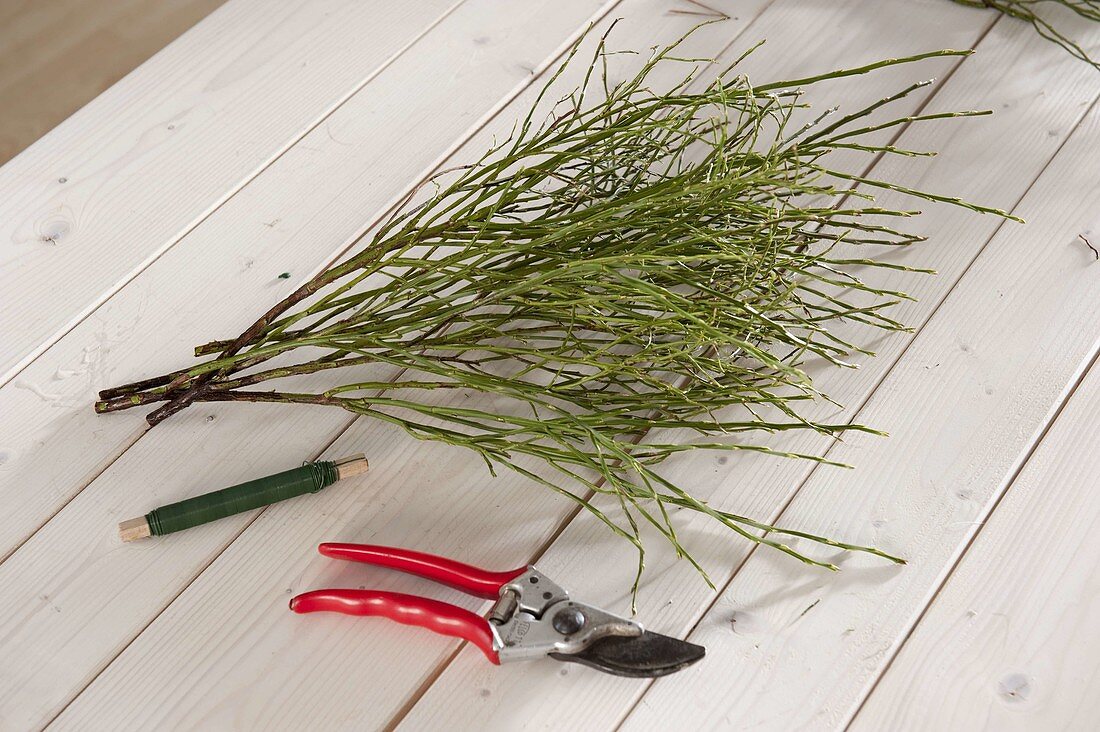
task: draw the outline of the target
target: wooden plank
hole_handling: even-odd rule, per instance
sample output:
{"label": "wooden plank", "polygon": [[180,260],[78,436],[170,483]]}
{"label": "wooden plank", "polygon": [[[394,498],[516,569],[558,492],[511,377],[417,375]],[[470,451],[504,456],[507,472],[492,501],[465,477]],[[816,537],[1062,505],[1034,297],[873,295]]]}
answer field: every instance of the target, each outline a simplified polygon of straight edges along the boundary
{"label": "wooden plank", "polygon": [[1100,698],[1095,693],[1100,675],[1100,635],[1095,631],[1096,588],[1100,582],[1100,494],[1096,489],[1096,477],[1100,472],[1100,453],[1095,449],[1096,415],[1100,413],[1100,370],[1094,366],[956,568],[857,715],[854,730],[909,729],[1089,729],[1100,712]]}
{"label": "wooden plank", "polygon": [[[139,660],[135,660],[127,664],[127,669],[119,671],[117,676],[113,668],[107,671],[106,677],[122,679],[123,678],[128,679],[124,681],[112,681],[111,685],[100,690],[96,684],[92,689],[102,699],[106,699],[118,692],[119,689],[129,685],[134,680],[135,672],[133,669],[138,668]],[[262,639],[250,633],[248,640],[239,644],[241,648],[251,647],[257,643],[263,643]],[[157,639],[156,643],[145,641],[143,637],[138,644],[149,643],[150,647],[159,646],[165,643],[164,637],[156,635]],[[184,626],[184,630],[180,630],[168,637],[181,638],[186,636],[185,631],[190,623]],[[380,656],[375,648],[371,647],[370,654],[372,658]],[[476,533],[482,533],[484,530],[481,524],[477,524],[474,528]],[[484,666],[484,659],[480,660],[474,660],[474,664],[480,666]],[[507,669],[506,673],[511,674],[516,674],[520,672],[515,669]],[[587,711],[584,707],[580,707],[573,704],[573,708],[578,711]],[[502,722],[506,724],[516,721],[509,719],[503,719]],[[83,706],[84,701],[82,699],[77,702],[77,706]],[[81,717],[76,719],[86,720],[91,718],[89,714],[89,717]],[[542,534],[534,536],[537,540],[541,540]],[[101,709],[104,704],[97,704],[97,708]],[[189,612],[185,615],[191,616],[195,612]],[[163,686],[163,678],[161,683],[153,686]],[[374,536],[370,536],[370,540],[377,540]],[[342,635],[341,641],[347,640]],[[868,94],[873,94],[873,91],[868,91]],[[251,682],[255,679],[245,679]],[[527,523],[523,525],[529,527]],[[508,561],[507,557],[503,560]],[[537,694],[540,695],[541,689]],[[203,673],[199,675],[207,675]],[[469,680],[468,676],[465,680]]]}
{"label": "wooden plank", "polygon": [[[469,11],[426,37],[413,58],[402,57],[187,236],[182,245],[172,250],[0,390],[0,494],[5,498],[6,516],[0,524],[0,558],[8,555],[143,434],[147,426],[135,414],[98,416],[90,409],[98,390],[191,363],[194,344],[238,333],[378,218],[467,133],[532,78],[530,72],[606,0],[573,0],[555,17],[540,22],[545,31],[525,44],[507,34],[531,33],[528,14],[486,21],[480,9]],[[410,83],[422,86],[414,97],[407,95]]]}
{"label": "wooden plank", "polygon": [[79,109],[223,3],[225,0],[184,0],[167,4],[150,0],[55,0],[45,3],[28,0],[8,1],[0,9],[0,110],[0,166]]}
{"label": "wooden plank", "polygon": [[[1080,118],[1095,93],[1094,72],[1051,48],[1020,25],[1000,24],[981,43],[980,52],[953,74],[925,111],[994,107],[996,115],[963,123],[911,128],[901,140],[904,146],[943,151],[939,157],[925,162],[883,160],[875,172],[888,179],[1008,206],[1022,196]],[[548,663],[520,673],[485,668],[476,654],[465,648],[404,721],[403,729],[429,729],[445,722],[456,727],[505,728],[511,726],[562,728],[570,725],[613,726],[647,686]],[[716,506],[760,518],[772,517],[811,470],[807,464],[753,455],[684,457],[669,464],[667,474]],[[927,320],[999,225],[995,219],[935,206],[914,223],[930,240],[906,252],[901,262],[934,267],[941,273],[932,279],[890,275],[882,282],[917,294],[919,302],[900,307],[898,318],[918,328]],[[628,608],[627,586],[632,559],[630,549],[605,536],[606,531],[582,514],[538,561],[541,568],[569,582],[578,593],[625,612]],[[713,596],[693,572],[652,536],[639,604],[639,617],[657,631],[683,636],[692,628]],[[903,6],[847,7],[830,18],[791,14],[808,11],[805,4],[776,4],[765,16],[774,18],[773,44],[779,48],[800,47],[801,38],[788,40],[792,28],[828,29],[820,35],[840,48],[861,48],[871,56],[901,53],[896,36],[882,37],[883,27],[900,27],[893,12],[910,17]],[[657,683],[681,682],[676,699],[654,707],[675,714],[695,705],[715,711],[715,718],[661,717],[664,727],[706,728],[707,724],[742,725],[736,690],[694,694],[692,680],[712,674],[744,679],[762,670],[728,649],[705,638],[709,656],[700,665]],[[818,385],[849,408],[839,411],[825,405],[812,415],[841,421],[851,418],[913,338],[898,333],[875,341],[878,358],[858,360],[861,370],[814,369]],[[680,534],[720,586],[747,554],[746,544],[695,517],[682,521]],[[788,525],[898,549],[889,537],[870,536],[847,525],[787,521]],[[830,579],[822,573],[799,565],[767,587],[776,594]],[[807,435],[787,434],[768,441],[774,448],[821,454],[832,442]],[[757,612],[726,613],[719,632],[761,633]],[[916,46],[963,45],[967,39],[946,39],[932,27],[911,39]],[[940,25],[978,33],[980,20],[940,16]],[[858,471],[822,470],[843,481],[863,473],[863,457],[853,456]],[[858,41],[840,34],[838,27],[864,28]],[[828,68],[851,57],[824,57],[820,64]],[[869,573],[874,577],[892,571],[877,563]],[[881,14],[882,26],[857,22]],[[725,707],[737,708],[727,720],[716,716]],[[795,675],[801,670],[797,659],[786,670]],[[774,74],[787,68],[777,59]],[[772,726],[794,726],[773,718]],[[910,23],[905,32],[918,33]]]}
{"label": "wooden plank", "polygon": [[[265,726],[278,719],[279,725],[364,728],[380,725],[393,716],[458,644],[403,628],[336,617],[297,618],[286,612],[284,586],[294,592],[310,587],[364,584],[401,588],[470,604],[472,600],[432,585],[319,559],[312,549],[320,540],[338,539],[393,543],[451,555],[488,566],[515,564],[530,552],[530,542],[546,542],[573,506],[541,487],[505,476],[490,481],[479,457],[432,443],[421,443],[370,420],[360,420],[330,451],[370,449],[375,469],[356,491],[324,493],[304,508],[287,503],[268,510],[225,552],[57,719],[56,727],[84,727],[90,722],[112,725]],[[626,18],[616,31],[616,42],[638,48],[673,41],[699,21],[697,16],[666,12],[665,0],[631,0],[614,11]],[[492,138],[506,132],[530,104],[537,89],[531,89],[459,153],[459,161],[478,157]],[[685,51],[713,51],[754,17],[741,2],[741,21],[712,25],[695,36]],[[440,393],[438,399],[453,403],[467,397]],[[193,684],[164,683],[164,678],[192,678]],[[300,669],[316,667],[318,658],[326,659],[317,673],[302,673]],[[272,701],[258,707],[249,701],[261,697]],[[583,69],[576,67],[570,77],[577,81]],[[242,430],[239,440],[255,441]],[[162,651],[175,648],[170,660]]]}
{"label": "wooden plank", "polygon": [[[731,719],[744,724],[840,728],[848,721],[1020,466],[1084,368],[1096,354],[1100,333],[1094,310],[1100,294],[1093,255],[1077,236],[1099,228],[1100,189],[1093,171],[1100,162],[1100,110],[1094,106],[1016,210],[1030,224],[1002,227],[858,416],[892,434],[886,442],[854,437],[836,447],[829,456],[860,466],[852,475],[817,470],[782,514],[780,523],[884,546],[911,561],[907,567],[889,567],[860,556],[842,557],[845,571],[836,575],[812,574],[768,552],[754,552],[691,635],[724,660],[726,664],[655,682],[625,723],[624,729],[661,728],[676,709],[677,722],[703,727]],[[1013,64],[1003,64],[1015,80],[1027,73]],[[1047,90],[1042,86],[1016,102],[1026,104]],[[1020,87],[1006,82],[1004,90],[1015,94]]]}
{"label": "wooden plank", "polygon": [[165,251],[443,17],[457,0],[428,0],[414,5],[350,0],[303,1],[236,0],[225,5],[0,170],[0,290],[5,296],[0,312],[0,385],[7,381]]}
{"label": "wooden plank", "polygon": [[[277,275],[288,270],[300,279],[357,234],[451,145],[512,92],[521,89],[583,29],[587,20],[610,9],[592,0],[529,3],[507,16],[494,11],[492,0],[478,0],[458,9],[426,37],[422,48],[397,60],[394,65],[158,262],[58,344],[74,361],[47,355],[40,359],[45,377],[79,363],[86,346],[98,347],[87,373],[72,377],[75,403],[63,402],[55,419],[47,406],[30,404],[21,416],[30,421],[36,410],[47,414],[26,449],[45,473],[52,462],[75,459],[79,471],[90,472],[96,461],[110,462],[143,420],[135,413],[95,418],[90,409],[91,391],[124,377],[104,365],[132,357],[129,375],[186,362],[189,346],[211,336],[211,322],[231,330],[242,328],[261,304],[278,299],[280,289],[295,286]],[[0,567],[6,580],[0,603],[10,611],[1,623],[2,656],[10,662],[0,671],[0,716],[20,728],[49,720],[224,548],[252,518],[245,516],[132,551],[118,544],[113,525],[130,514],[194,493],[198,487],[222,485],[287,467],[315,454],[350,423],[350,416],[336,410],[203,409],[179,415],[142,440]],[[5,493],[33,500],[26,484],[43,478],[27,461],[6,474]],[[416,79],[424,82],[419,94],[402,107],[394,104]],[[67,388],[68,379],[48,380],[52,388]],[[81,450],[90,450],[93,459],[82,462]]]}

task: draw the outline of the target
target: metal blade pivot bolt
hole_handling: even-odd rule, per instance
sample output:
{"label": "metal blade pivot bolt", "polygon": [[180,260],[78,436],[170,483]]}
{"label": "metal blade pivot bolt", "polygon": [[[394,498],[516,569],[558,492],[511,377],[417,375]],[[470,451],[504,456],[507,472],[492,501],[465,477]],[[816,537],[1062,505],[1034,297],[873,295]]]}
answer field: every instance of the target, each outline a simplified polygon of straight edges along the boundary
{"label": "metal blade pivot bolt", "polygon": [[580,609],[573,607],[566,607],[557,612],[552,619],[552,627],[559,633],[566,636],[573,635],[584,627],[586,620],[584,613]]}

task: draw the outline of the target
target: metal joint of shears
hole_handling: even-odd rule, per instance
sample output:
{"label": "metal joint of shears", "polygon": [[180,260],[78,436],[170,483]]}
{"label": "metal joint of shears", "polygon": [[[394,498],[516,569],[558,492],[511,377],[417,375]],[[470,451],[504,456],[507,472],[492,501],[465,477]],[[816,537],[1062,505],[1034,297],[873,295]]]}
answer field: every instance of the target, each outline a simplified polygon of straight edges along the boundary
{"label": "metal joint of shears", "polygon": [[645,630],[640,623],[570,599],[568,592],[531,565],[504,572],[493,572],[429,554],[382,546],[324,543],[318,549],[325,556],[383,566],[421,576],[495,602],[486,618],[459,607],[428,598],[378,590],[329,589],[304,593],[291,599],[290,608],[299,613],[326,611],[365,616],[380,616],[472,642],[495,664],[548,656],[563,661],[578,662],[612,674],[637,677],[653,677],[672,673],[700,659],[706,651],[700,646]]}

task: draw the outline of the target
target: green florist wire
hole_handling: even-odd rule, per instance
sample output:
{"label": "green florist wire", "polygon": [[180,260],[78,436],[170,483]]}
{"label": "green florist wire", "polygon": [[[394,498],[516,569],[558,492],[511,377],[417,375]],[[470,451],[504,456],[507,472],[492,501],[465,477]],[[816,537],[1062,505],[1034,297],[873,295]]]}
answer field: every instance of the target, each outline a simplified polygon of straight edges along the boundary
{"label": "green florist wire", "polygon": [[[679,43],[655,51],[634,77],[613,85],[608,78],[604,36],[578,88],[549,104],[578,51],[576,47],[511,135],[473,164],[439,174],[422,203],[406,203],[351,256],[314,277],[234,340],[210,343],[195,350],[208,359],[194,367],[102,392],[96,410],[106,412],[163,402],[148,418],[153,424],[196,401],[267,402],[332,406],[395,425],[415,437],[467,448],[482,456],[491,471],[506,467],[578,503],[638,548],[640,573],[644,555],[640,527],[649,523],[698,568],[676,533],[671,508],[697,511],[746,538],[815,565],[836,568],[782,543],[784,535],[901,561],[880,551],[774,526],[710,506],[659,473],[661,462],[685,450],[749,450],[826,462],[819,456],[776,452],[752,436],[790,430],[811,430],[831,437],[863,426],[815,421],[801,415],[800,405],[822,399],[802,365],[809,358],[847,367],[846,355],[865,351],[829,329],[832,322],[850,321],[885,330],[903,329],[887,312],[906,295],[874,287],[856,276],[856,268],[908,269],[883,259],[860,258],[841,251],[881,245],[903,246],[921,240],[891,225],[917,212],[877,207],[871,193],[882,189],[1004,216],[1003,212],[873,179],[833,163],[836,153],[919,155],[875,140],[910,123],[976,115],[982,112],[940,113],[882,119],[872,114],[927,85],[922,81],[850,114],[827,114],[801,127],[794,116],[805,109],[801,90],[822,82],[969,52],[941,51],[755,87],[731,65],[708,84],[703,76],[712,63],[675,57]],[[340,383],[322,391],[250,390],[267,381],[335,371]],[[671,65],[691,70],[665,92],[650,88],[653,70]],[[462,402],[437,398],[461,389],[484,397]],[[609,496],[622,515],[607,514],[592,499]],[[394,382],[378,372],[396,367],[402,375]],[[544,100],[552,109],[544,121],[537,119]]]}

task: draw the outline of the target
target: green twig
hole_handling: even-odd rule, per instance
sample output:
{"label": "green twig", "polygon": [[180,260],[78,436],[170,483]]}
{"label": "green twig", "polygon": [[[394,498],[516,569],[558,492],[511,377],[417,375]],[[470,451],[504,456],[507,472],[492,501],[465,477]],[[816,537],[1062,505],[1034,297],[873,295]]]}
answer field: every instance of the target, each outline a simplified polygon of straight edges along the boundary
{"label": "green twig", "polygon": [[[555,73],[536,107],[508,138],[475,163],[447,171],[379,228],[358,253],[305,284],[238,337],[197,348],[204,360],[193,368],[105,391],[96,410],[110,412],[159,401],[161,416],[194,401],[268,402],[336,407],[397,426],[414,437],[472,449],[494,471],[503,466],[567,496],[638,548],[642,568],[641,526],[648,523],[693,564],[675,529],[671,506],[701,513],[746,538],[816,565],[832,567],[773,538],[784,535],[900,561],[878,550],[773,526],[713,508],[660,475],[660,463],[685,450],[748,450],[828,463],[823,457],[774,449],[757,439],[765,433],[804,429],[834,438],[863,426],[812,420],[802,407],[822,401],[804,365],[811,359],[849,368],[848,354],[869,352],[832,327],[842,321],[874,330],[904,330],[888,311],[907,296],[868,281],[875,271],[911,269],[852,252],[860,247],[905,246],[922,239],[895,225],[917,212],[874,205],[878,189],[1007,217],[1002,211],[868,177],[837,162],[835,153],[916,154],[878,141],[877,131],[972,113],[881,117],[921,83],[843,116],[804,123],[803,89],[820,82],[965,52],[941,51],[755,87],[732,66],[707,85],[699,74],[709,63],[676,58],[677,43],[654,52],[635,76],[615,85],[606,76],[607,51],[602,40],[580,87],[559,94],[566,67]],[[322,393],[255,388],[324,371],[338,382]],[[663,91],[652,88],[655,67],[684,65],[684,77]],[[618,503],[620,519],[596,507],[600,495]],[[467,401],[433,399],[458,390],[478,395]],[[641,440],[655,428],[660,439]],[[403,381],[387,381],[395,368]]]}

